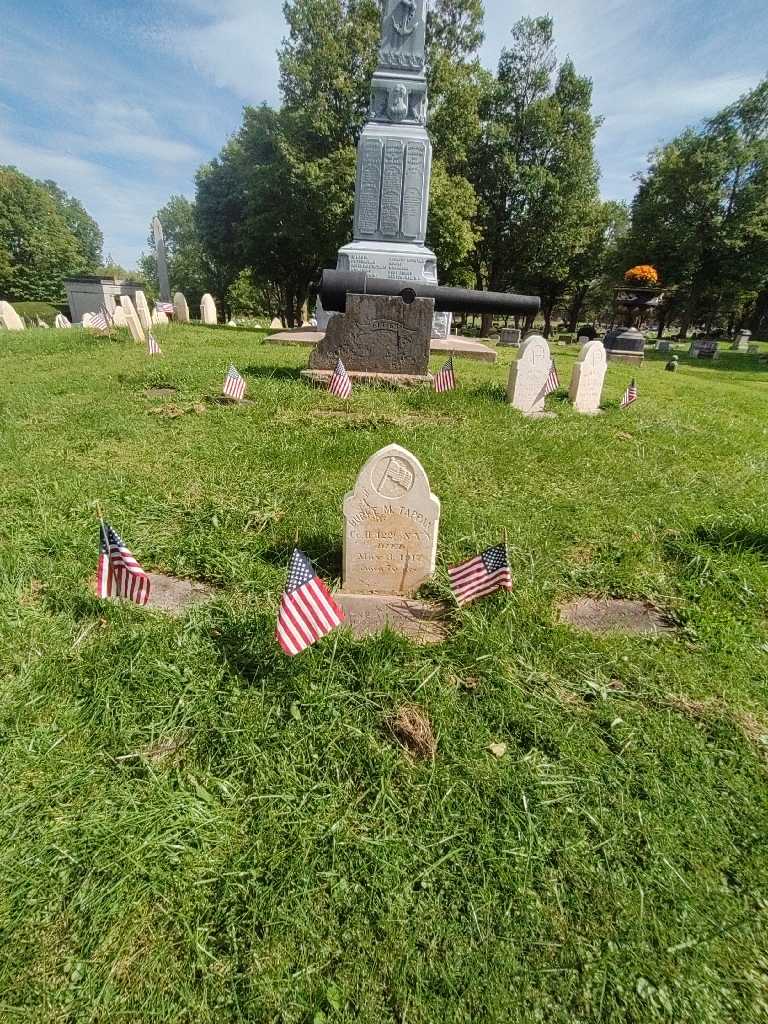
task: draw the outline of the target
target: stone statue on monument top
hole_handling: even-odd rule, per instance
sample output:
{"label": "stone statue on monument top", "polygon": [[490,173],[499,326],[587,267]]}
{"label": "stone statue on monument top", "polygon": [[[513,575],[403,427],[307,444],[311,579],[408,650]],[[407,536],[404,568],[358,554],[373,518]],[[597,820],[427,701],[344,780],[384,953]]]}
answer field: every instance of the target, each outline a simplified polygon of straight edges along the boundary
{"label": "stone statue on monument top", "polygon": [[424,68],[426,28],[426,0],[384,0],[380,52],[380,62],[383,67],[420,71]]}

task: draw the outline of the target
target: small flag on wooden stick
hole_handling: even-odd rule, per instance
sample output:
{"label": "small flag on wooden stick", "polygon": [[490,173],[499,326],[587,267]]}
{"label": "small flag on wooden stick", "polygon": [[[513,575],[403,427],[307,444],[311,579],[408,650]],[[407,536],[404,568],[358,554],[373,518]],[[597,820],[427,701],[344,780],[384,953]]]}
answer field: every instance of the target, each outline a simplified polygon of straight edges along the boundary
{"label": "small flag on wooden stick", "polygon": [[175,311],[174,305],[169,302],[159,301],[155,303],[155,310],[159,312],[163,313],[169,316],[173,316]]}
{"label": "small flag on wooden stick", "polygon": [[544,395],[545,397],[556,392],[560,387],[560,381],[555,364],[553,361],[547,378],[545,384]]}
{"label": "small flag on wooden stick", "polygon": [[102,520],[100,526],[100,540],[97,573],[97,593],[100,598],[109,599],[125,599],[140,605],[147,605],[150,593],[150,579],[121,538],[108,523]]}
{"label": "small flag on wooden stick", "polygon": [[241,401],[245,393],[246,387],[246,382],[236,369],[233,364],[230,364],[223,386],[223,394],[237,401]]}
{"label": "small flag on wooden stick", "polygon": [[329,392],[337,397],[345,399],[350,397],[352,392],[352,382],[341,359],[339,358],[334,372],[329,381],[328,388]]}
{"label": "small flag on wooden stick", "polygon": [[436,375],[433,378],[433,386],[435,391],[439,393],[446,392],[455,389],[456,383],[452,360],[452,355]]}
{"label": "small flag on wooden stick", "polygon": [[464,605],[476,599],[492,593],[499,589],[512,590],[512,581],[506,545],[505,543],[487,549],[480,554],[448,570],[452,590],[459,605]]}
{"label": "small flag on wooden stick", "polygon": [[148,338],[148,352],[150,356],[158,355],[162,355],[162,352],[157,341],[152,333],[149,333]]}
{"label": "small flag on wooden stick", "polygon": [[619,407],[623,409],[628,407],[637,400],[638,395],[638,391],[635,378],[632,378],[622,397]]}
{"label": "small flag on wooden stick", "polygon": [[294,549],[289,567],[287,583],[283,593],[277,619],[276,636],[283,651],[290,656],[295,656],[340,625],[345,616],[334,600],[324,582],[318,577],[306,555],[298,549]]}

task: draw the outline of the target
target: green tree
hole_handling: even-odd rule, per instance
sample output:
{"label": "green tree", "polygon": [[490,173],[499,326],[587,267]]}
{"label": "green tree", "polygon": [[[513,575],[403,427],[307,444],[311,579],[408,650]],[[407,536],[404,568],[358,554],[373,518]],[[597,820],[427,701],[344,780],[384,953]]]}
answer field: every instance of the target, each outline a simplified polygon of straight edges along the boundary
{"label": "green tree", "polygon": [[87,226],[75,209],[75,200],[68,200],[66,216],[59,194],[52,193],[49,185],[33,180],[12,167],[0,167],[0,295],[12,300],[60,302],[64,299],[63,281],[65,277],[94,271],[96,266],[84,248],[83,236],[74,232],[73,223],[81,219],[81,227]]}
{"label": "green tree", "polygon": [[[197,308],[204,293],[216,289],[218,279],[206,256],[197,226],[195,203],[180,195],[173,195],[157,213],[163,227],[169,276],[172,291],[180,290],[184,293],[191,308]],[[147,243],[151,250],[140,257],[139,266],[146,279],[151,282],[155,290],[159,292],[159,286],[153,233],[150,225]]]}
{"label": "green tree", "polygon": [[82,273],[94,273],[102,259],[103,235],[97,223],[88,213],[80,201],[69,195],[54,182],[46,179],[43,184],[53,197],[70,230],[79,242],[82,258]]}
{"label": "green tree", "polygon": [[477,286],[493,290],[526,289],[541,295],[547,332],[554,307],[566,290],[572,261],[587,243],[597,198],[597,167],[593,151],[594,138],[599,122],[591,113],[591,81],[577,75],[569,59],[558,65],[554,48],[552,18],[521,19],[512,29],[513,46],[502,51],[496,78],[488,80],[481,103],[481,133],[474,155],[471,177],[479,201],[477,223],[479,238],[473,259]]}

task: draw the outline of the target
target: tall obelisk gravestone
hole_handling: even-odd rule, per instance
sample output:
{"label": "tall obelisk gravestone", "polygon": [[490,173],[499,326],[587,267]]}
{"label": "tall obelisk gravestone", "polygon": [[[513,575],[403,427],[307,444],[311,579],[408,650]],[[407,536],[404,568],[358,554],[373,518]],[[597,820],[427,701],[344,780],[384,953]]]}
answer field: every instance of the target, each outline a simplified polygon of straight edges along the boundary
{"label": "tall obelisk gravestone", "polygon": [[427,223],[432,150],[426,129],[427,99],[425,69],[425,36],[426,0],[383,0],[382,36],[377,70],[372,80],[369,116],[358,146],[354,226],[354,240],[339,251],[337,265],[338,270],[362,271],[381,278],[437,282],[436,256],[425,244]]}
{"label": "tall obelisk gravestone", "polygon": [[171,302],[171,296],[165,249],[163,229],[159,217],[154,217],[152,224],[156,253],[157,267],[159,286],[160,300],[164,302]]}

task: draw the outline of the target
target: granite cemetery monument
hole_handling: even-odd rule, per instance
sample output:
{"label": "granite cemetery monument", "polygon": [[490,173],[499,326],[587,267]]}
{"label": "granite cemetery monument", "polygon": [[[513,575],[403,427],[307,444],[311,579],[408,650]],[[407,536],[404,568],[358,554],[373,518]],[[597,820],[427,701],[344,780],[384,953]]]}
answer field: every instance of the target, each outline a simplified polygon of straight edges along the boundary
{"label": "granite cemetery monument", "polygon": [[154,217],[152,224],[154,241],[155,245],[159,288],[159,296],[161,301],[171,303],[171,295],[165,247],[164,237],[162,225],[158,217]]}

